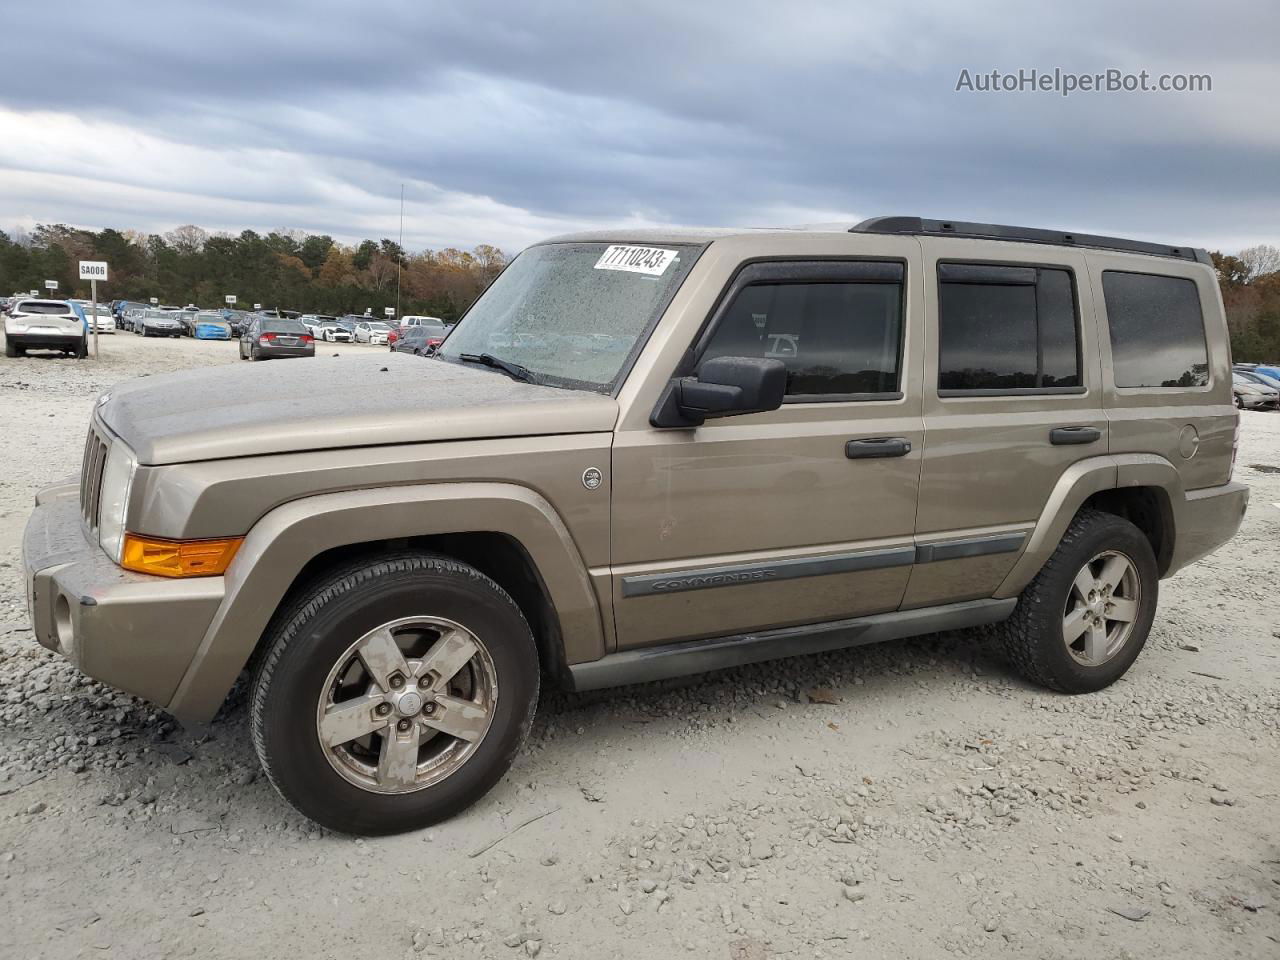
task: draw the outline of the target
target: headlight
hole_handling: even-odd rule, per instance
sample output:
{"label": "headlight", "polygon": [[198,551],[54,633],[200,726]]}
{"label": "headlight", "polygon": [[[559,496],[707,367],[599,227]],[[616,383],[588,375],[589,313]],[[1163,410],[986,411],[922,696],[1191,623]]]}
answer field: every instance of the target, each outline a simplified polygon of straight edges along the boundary
{"label": "headlight", "polygon": [[111,446],[104,469],[100,490],[99,521],[99,536],[101,546],[113,561],[120,563],[125,530],[125,518],[130,489],[137,465],[136,459],[124,444],[115,441]]}

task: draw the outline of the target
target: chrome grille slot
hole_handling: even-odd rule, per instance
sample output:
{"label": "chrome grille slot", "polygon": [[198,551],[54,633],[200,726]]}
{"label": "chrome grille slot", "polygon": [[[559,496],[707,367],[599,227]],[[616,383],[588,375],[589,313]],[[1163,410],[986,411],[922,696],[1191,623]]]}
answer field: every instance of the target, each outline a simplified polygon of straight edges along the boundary
{"label": "chrome grille slot", "polygon": [[108,441],[91,424],[86,442],[82,466],[80,489],[80,502],[82,517],[89,530],[96,530],[99,524],[100,512],[100,496],[102,479],[108,448]]}

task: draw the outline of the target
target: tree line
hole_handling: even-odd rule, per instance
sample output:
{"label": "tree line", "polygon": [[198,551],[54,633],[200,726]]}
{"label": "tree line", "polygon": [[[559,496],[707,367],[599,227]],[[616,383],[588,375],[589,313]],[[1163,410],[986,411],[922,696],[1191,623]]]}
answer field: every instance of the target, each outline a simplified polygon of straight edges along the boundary
{"label": "tree line", "polygon": [[1258,245],[1244,250],[1233,256],[1216,253],[1211,254],[1219,278],[1231,340],[1233,360],[1248,362],[1280,362],[1280,249],[1270,245]]}
{"label": "tree line", "polygon": [[389,238],[346,246],[329,236],[282,229],[264,234],[246,230],[237,235],[211,233],[190,224],[161,235],[106,229],[96,232],[54,223],[11,235],[0,232],[0,296],[36,289],[44,296],[46,280],[58,280],[58,297],[89,297],[89,283],[78,279],[79,260],[103,260],[109,262],[109,283],[99,285],[99,299],[125,299],[145,302],[153,296],[165,304],[219,307],[227,294],[236,295],[238,307],[248,308],[255,304],[325,314],[364,313],[367,308],[380,317],[385,307],[395,307],[399,270],[400,314],[428,314],[455,321],[504,266],[508,257],[496,246],[480,245],[469,251],[454,248],[408,253]]}

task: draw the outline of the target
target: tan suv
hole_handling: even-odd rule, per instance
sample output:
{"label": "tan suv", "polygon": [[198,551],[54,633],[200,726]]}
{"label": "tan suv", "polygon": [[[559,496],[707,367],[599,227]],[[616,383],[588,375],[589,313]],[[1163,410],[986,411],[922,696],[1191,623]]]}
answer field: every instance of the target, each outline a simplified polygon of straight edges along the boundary
{"label": "tan suv", "polygon": [[38,642],[71,658],[88,674],[161,704],[184,722],[208,722],[242,669],[252,668],[251,727],[260,762],[281,794],[314,820],[340,830],[374,834],[418,827],[464,809],[502,777],[530,727],[542,676],[580,691],[954,628],[997,625],[1015,667],[1031,680],[1067,694],[1098,690],[1119,678],[1137,658],[1154,619],[1159,581],[1226,542],[1239,528],[1248,492],[1231,478],[1237,419],[1222,302],[1205,252],[1102,237],[904,217],[871,220],[844,231],[605,232],[567,236],[528,248],[505,269],[431,359],[383,354],[192,371],[120,385],[98,399],[79,477],[41,492],[24,540],[30,607]]}

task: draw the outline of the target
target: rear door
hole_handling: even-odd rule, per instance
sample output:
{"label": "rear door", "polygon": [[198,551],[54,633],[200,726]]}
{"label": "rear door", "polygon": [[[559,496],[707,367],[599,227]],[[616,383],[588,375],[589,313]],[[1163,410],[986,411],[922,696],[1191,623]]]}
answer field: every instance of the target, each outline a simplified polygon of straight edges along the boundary
{"label": "rear door", "polygon": [[912,608],[991,596],[1012,567],[1061,476],[1076,462],[1108,453],[1107,422],[1103,409],[1097,333],[1085,256],[1067,249],[945,238],[923,238],[927,339],[924,396],[924,448],[917,527],[918,559],[902,606]]}
{"label": "rear door", "polygon": [[690,373],[712,356],[743,356],[780,358],[788,368],[788,397],[780,410],[708,421],[698,428],[655,428],[647,420],[652,403],[641,405],[619,428],[612,453],[612,589],[619,648],[835,620],[895,610],[901,601],[914,557],[913,535],[922,433],[918,354],[919,291],[913,239],[842,240],[852,248],[879,243],[879,257],[752,262],[706,254],[704,261],[721,262],[715,307],[682,324],[681,361],[664,369],[659,379]]}

